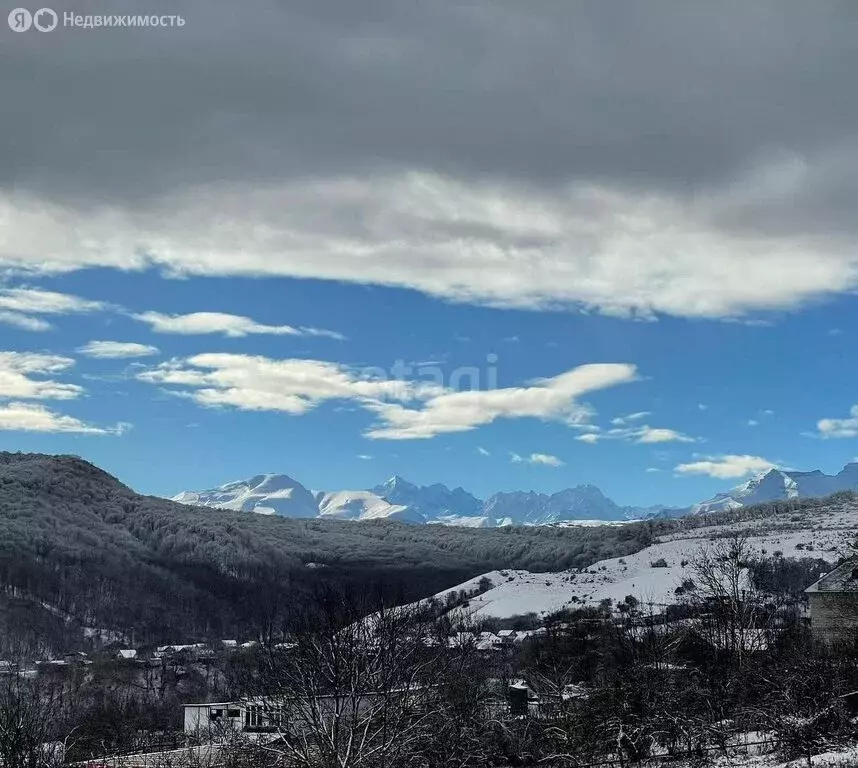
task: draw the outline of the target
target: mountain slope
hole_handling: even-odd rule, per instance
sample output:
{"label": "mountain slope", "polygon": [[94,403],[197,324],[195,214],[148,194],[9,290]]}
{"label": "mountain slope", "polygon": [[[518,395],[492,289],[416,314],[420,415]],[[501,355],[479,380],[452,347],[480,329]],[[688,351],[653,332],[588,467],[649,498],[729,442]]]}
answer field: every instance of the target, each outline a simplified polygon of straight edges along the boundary
{"label": "mountain slope", "polygon": [[704,513],[736,508],[778,500],[796,498],[822,498],[841,491],[858,491],[858,463],[851,462],[835,475],[827,475],[818,470],[807,472],[772,469],[756,475],[747,481],[706,501],[694,505],[689,509],[693,513]]}
{"label": "mountain slope", "polygon": [[[20,616],[22,600],[32,615],[46,606],[69,627],[109,629],[129,634],[134,629],[138,643],[167,643],[219,637],[252,636],[305,597],[322,580],[367,588],[380,583],[397,588],[405,599],[417,599],[486,571],[507,567],[539,571],[581,566],[600,559],[639,550],[662,524],[589,529],[503,528],[480,531],[440,526],[413,526],[385,520],[369,520],[357,526],[326,519],[297,519],[194,506],[137,494],[113,477],[78,457],[0,453],[0,594],[0,613],[12,599]],[[0,659],[24,642],[33,654],[38,648],[69,648],[63,638],[32,629],[25,636],[15,617],[0,615],[0,627],[12,627],[12,634],[0,634]],[[326,568],[307,568],[311,562]]]}
{"label": "mountain slope", "polygon": [[652,604],[656,610],[680,600],[676,590],[685,580],[695,578],[691,564],[700,551],[710,547],[720,538],[740,533],[747,536],[747,546],[752,553],[807,561],[812,575],[803,588],[841,559],[850,556],[858,523],[858,499],[831,497],[824,502],[792,500],[781,505],[777,502],[675,521],[655,543],[633,554],[599,561],[586,568],[551,573],[509,569],[488,572],[439,593],[435,597],[444,606],[450,594],[473,593],[483,578],[489,578],[491,588],[469,598],[466,607],[454,609],[454,613],[466,615],[475,620],[490,618],[507,619],[529,613],[544,615],[565,608],[596,606],[606,598],[616,605],[632,594],[642,605]]}
{"label": "mountain slope", "polygon": [[483,502],[461,488],[451,490],[442,484],[436,484],[421,487],[411,483],[396,474],[383,484],[373,488],[372,492],[385,499],[390,503],[409,507],[415,515],[415,519],[420,519],[424,522],[442,522],[447,519],[482,517]]}
{"label": "mountain slope", "polygon": [[355,520],[361,521],[370,520],[396,520],[406,522],[421,522],[409,507],[394,504],[369,491],[341,491],[337,492],[317,492],[316,497],[319,516],[328,519]]}
{"label": "mountain slope", "polygon": [[483,514],[490,518],[501,519],[507,518],[517,525],[527,524],[540,525],[567,520],[585,519],[596,520],[617,520],[623,518],[623,510],[593,485],[581,485],[549,495],[533,492],[497,493],[490,497],[484,505]]}
{"label": "mountain slope", "polygon": [[295,518],[313,518],[318,516],[319,510],[316,498],[302,485],[285,474],[261,474],[245,480],[230,482],[212,490],[200,492],[182,492],[171,499],[180,503]]}

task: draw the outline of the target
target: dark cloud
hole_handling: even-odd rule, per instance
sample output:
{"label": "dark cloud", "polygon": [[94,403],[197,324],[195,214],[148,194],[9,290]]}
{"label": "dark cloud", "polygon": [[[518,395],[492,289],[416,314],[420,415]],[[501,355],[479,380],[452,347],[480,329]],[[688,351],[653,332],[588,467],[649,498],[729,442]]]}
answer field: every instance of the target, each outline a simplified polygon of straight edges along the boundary
{"label": "dark cloud", "polygon": [[[837,146],[851,153],[858,115],[853,83],[858,66],[858,5],[836,2],[560,2],[354,0],[225,3],[214,1],[155,3],[145,9],[80,2],[74,13],[177,13],[188,21],[182,29],[59,29],[50,34],[1,32],[0,77],[5,104],[0,142],[0,184],[72,201],[134,199],[201,182],[264,180],[417,169],[468,179],[499,176],[544,188],[566,181],[606,183],[632,190],[656,190],[692,197],[735,181],[775,152],[813,158]],[[854,200],[854,184],[829,187],[823,178],[815,190],[826,208],[849,210],[840,193]],[[740,212],[722,210],[723,219],[744,226]]]}

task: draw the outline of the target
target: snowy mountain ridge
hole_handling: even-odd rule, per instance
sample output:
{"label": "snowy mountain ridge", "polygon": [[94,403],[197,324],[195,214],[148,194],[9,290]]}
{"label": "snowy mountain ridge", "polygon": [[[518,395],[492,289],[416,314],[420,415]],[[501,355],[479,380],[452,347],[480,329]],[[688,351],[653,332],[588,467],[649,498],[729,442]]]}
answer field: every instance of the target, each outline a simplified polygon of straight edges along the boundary
{"label": "snowy mountain ridge", "polygon": [[479,527],[592,523],[596,521],[608,522],[699,514],[728,510],[771,501],[795,498],[824,497],[839,491],[858,491],[858,462],[852,462],[835,475],[827,475],[818,470],[808,472],[774,469],[759,474],[725,492],[686,508],[619,506],[594,485],[585,484],[548,494],[531,491],[499,492],[482,501],[459,486],[452,490],[440,483],[420,487],[397,475],[369,490],[311,491],[297,481],[284,474],[262,474],[200,492],[183,491],[171,499],[186,504],[300,518],[321,518],[359,521],[385,519],[417,524],[434,524]]}
{"label": "snowy mountain ridge", "polygon": [[834,475],[827,475],[819,470],[809,471],[801,471],[774,469],[759,473],[724,493],[718,494],[711,499],[692,505],[688,511],[693,514],[727,510],[771,501],[796,498],[824,497],[840,491],[858,491],[858,462],[851,462],[846,464],[841,471]]}

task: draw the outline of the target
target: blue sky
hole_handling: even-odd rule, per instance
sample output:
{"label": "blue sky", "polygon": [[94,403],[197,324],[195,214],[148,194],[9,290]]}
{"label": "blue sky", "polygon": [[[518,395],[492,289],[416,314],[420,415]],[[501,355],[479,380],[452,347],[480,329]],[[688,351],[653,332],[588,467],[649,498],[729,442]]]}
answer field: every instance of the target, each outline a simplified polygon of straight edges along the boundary
{"label": "blue sky", "polygon": [[[279,278],[166,278],[153,271],[126,273],[108,270],[87,270],[26,284],[26,294],[11,281],[0,297],[46,302],[42,290],[105,304],[90,311],[58,314],[30,311],[21,314],[50,322],[50,330],[34,331],[3,325],[3,349],[75,360],[65,370],[29,375],[28,379],[77,385],[82,389],[75,398],[22,400],[71,417],[106,434],[8,429],[0,432],[2,449],[77,453],[101,465],[140,491],[161,495],[208,486],[262,471],[287,472],[314,489],[369,487],[395,472],[422,484],[439,481],[485,495],[497,490],[532,489],[550,491],[581,483],[594,483],[620,503],[690,503],[742,480],[741,461],[732,477],[710,477],[729,469],[722,456],[758,457],[780,466],[835,471],[854,454],[853,439],[824,439],[816,426],[820,418],[846,416],[853,400],[850,329],[858,306],[853,298],[835,299],[821,306],[734,322],[663,317],[645,322],[578,312],[511,310],[450,303],[409,290]],[[353,396],[323,400],[299,415],[272,409],[246,410],[240,393],[234,405],[208,407],[192,399],[196,388],[145,379],[173,361],[185,371],[196,368],[180,361],[209,353],[280,360],[322,361],[345,366],[355,376],[397,375],[396,363],[433,363],[433,372],[401,377],[430,382],[440,371],[448,388],[456,371],[468,366],[478,372],[477,386],[493,386],[502,391],[590,364],[630,364],[639,378],[600,388],[579,399],[592,410],[576,429],[550,414],[543,418],[508,416],[469,429],[416,439],[371,439],[364,434],[380,421]],[[343,335],[343,339],[260,333],[231,338],[220,332],[187,334],[161,333],[131,315],[145,312],[177,316],[209,311],[250,318],[264,325],[323,328]],[[91,341],[113,341],[155,347],[159,351],[142,356],[99,358],[81,351]],[[710,474],[677,470],[680,466],[713,460]],[[664,431],[657,442],[643,442],[642,426]],[[647,411],[619,427],[611,421]],[[595,443],[577,439],[595,433]],[[527,461],[536,453],[545,463]]]}
{"label": "blue sky", "polygon": [[478,493],[595,483],[620,504],[688,504],[774,466],[834,472],[858,454],[858,405],[852,349],[858,300],[858,100],[849,99],[858,63],[854,32],[857,10],[767,0],[710,4],[521,3],[513,0],[403,4],[397,0],[247,0],[240,15],[220,0],[176,0],[170,10],[187,20],[181,28],[0,31],[0,86],[8,104],[0,144],[0,448],[82,454],[141,491],[160,494],[203,488],[265,471],[286,472],[313,489],[365,488],[396,472],[418,483],[442,482]]}

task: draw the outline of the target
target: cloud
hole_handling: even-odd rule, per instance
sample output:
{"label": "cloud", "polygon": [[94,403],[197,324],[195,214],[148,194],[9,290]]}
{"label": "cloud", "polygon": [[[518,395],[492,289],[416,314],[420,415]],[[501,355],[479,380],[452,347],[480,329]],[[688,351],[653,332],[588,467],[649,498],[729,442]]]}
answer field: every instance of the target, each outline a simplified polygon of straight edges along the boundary
{"label": "cloud", "polygon": [[698,403],[697,407],[699,411],[704,411],[708,409],[708,405],[702,403]]}
{"label": "cloud", "polygon": [[0,323],[14,326],[24,330],[35,331],[39,332],[50,330],[52,327],[50,323],[42,319],[15,312],[5,311],[0,311]]}
{"label": "cloud", "polygon": [[578,400],[587,393],[636,380],[636,367],[628,364],[584,364],[552,378],[534,380],[525,386],[491,390],[451,391],[433,383],[369,378],[356,369],[330,362],[298,359],[274,360],[259,356],[217,353],[197,355],[186,360],[173,360],[137,374],[140,380],[167,387],[180,387],[178,391],[205,406],[228,406],[244,410],[279,411],[299,416],[326,401],[349,400],[375,415],[378,421],[364,435],[372,439],[427,439],[440,434],[468,431],[502,418],[533,418],[564,423],[573,426],[585,422],[593,411]]}
{"label": "cloud", "polygon": [[332,362],[298,359],[275,360],[260,356],[220,353],[194,355],[186,360],[173,360],[137,374],[138,379],[153,384],[184,387],[183,392],[201,405],[213,407],[227,406],[250,411],[278,411],[295,415],[303,414],[324,402],[334,400],[349,400],[374,403],[386,398],[408,401],[438,390],[436,385],[426,383],[374,379],[361,376],[360,372]]}
{"label": "cloud", "polygon": [[[428,3],[393,8],[389,0],[371,0],[363,17],[342,0],[329,3],[248,1],[239,20],[225,3],[186,3],[198,26],[193,38],[160,36],[157,45],[114,36],[72,40],[43,68],[38,45],[2,46],[0,72],[11,102],[23,107],[4,118],[4,132],[15,139],[1,149],[3,262],[13,268],[44,272],[103,266],[129,270],[153,266],[171,274],[287,275],[412,288],[434,296],[504,306],[589,308],[624,316],[728,317],[767,309],[791,309],[850,290],[858,284],[855,107],[831,96],[849,91],[858,62],[846,11],[815,16],[801,3],[702,3],[665,16],[645,6],[619,9],[605,4],[551,3],[534,16],[510,2]],[[74,86],[79,96],[71,106],[63,96]],[[20,70],[34,73],[26,83],[14,78]]]}
{"label": "cloud", "polygon": [[592,416],[592,410],[578,401],[580,395],[636,380],[638,375],[635,366],[627,364],[586,364],[552,378],[535,380],[528,386],[497,389],[453,392],[447,390],[430,395],[419,408],[409,408],[399,403],[369,403],[364,406],[377,414],[382,423],[366,432],[366,436],[373,439],[413,439],[430,438],[439,434],[468,431],[503,418],[534,418],[546,421],[557,421],[572,426],[586,422]]}
{"label": "cloud", "polygon": [[0,351],[0,399],[50,399],[65,400],[78,398],[84,390],[78,385],[59,382],[51,379],[36,378],[65,372],[75,364],[73,359],[56,355],[7,351]]}
{"label": "cloud", "polygon": [[754,419],[749,419],[747,423],[748,426],[752,427],[757,426],[759,425],[759,421],[758,421]]}
{"label": "cloud", "polygon": [[119,424],[112,428],[103,428],[87,424],[73,417],[57,413],[40,404],[18,402],[0,403],[0,431],[26,431],[35,432],[91,434],[96,435],[121,434],[128,429],[129,425],[125,424]]}
{"label": "cloud", "polygon": [[647,411],[640,411],[623,416],[614,418],[611,422],[614,425],[621,426],[626,424],[629,422],[637,421],[651,415],[651,412]]}
{"label": "cloud", "polygon": [[53,315],[96,312],[106,309],[107,305],[101,302],[92,301],[71,295],[28,287],[17,287],[13,288],[0,288],[0,322],[31,331],[46,331],[52,328],[49,322],[41,318],[32,316],[44,314]]}
{"label": "cloud", "polygon": [[357,458],[363,460],[372,460],[374,457],[372,455],[364,454],[359,454],[358,453]]}
{"label": "cloud", "polygon": [[[620,440],[645,444],[651,444],[669,442],[696,442],[697,438],[692,437],[673,429],[652,427],[646,424],[638,426],[618,426],[606,431],[596,430],[578,436],[574,439],[579,441],[594,444],[602,440]],[[629,417],[624,420],[613,419],[612,424],[620,423],[625,424]],[[632,414],[642,419],[646,414]]]}
{"label": "cloud", "polygon": [[511,453],[511,461],[514,463],[525,463],[548,466],[556,468],[564,465],[564,462],[555,456],[549,454],[539,453],[533,453],[528,456],[524,457],[516,453]]}
{"label": "cloud", "polygon": [[91,341],[79,348],[78,352],[89,357],[108,359],[136,358],[159,354],[158,348],[150,345],[130,342],[106,341]]}
{"label": "cloud", "polygon": [[662,428],[653,428],[645,425],[638,430],[633,430],[632,435],[637,442],[646,444],[668,442],[696,442],[696,438],[694,438],[672,429]]}
{"label": "cloud", "polygon": [[591,444],[595,444],[601,439],[601,435],[597,433],[585,433],[574,438],[579,441],[584,442]]}
{"label": "cloud", "polygon": [[189,335],[218,334],[233,338],[239,338],[258,334],[325,337],[343,340],[344,336],[332,331],[315,328],[294,327],[289,325],[274,326],[259,323],[247,317],[219,312],[199,312],[182,315],[170,315],[152,311],[132,315],[137,320],[149,324],[155,333]]}
{"label": "cloud", "polygon": [[858,436],[858,405],[853,405],[850,409],[850,415],[845,418],[826,418],[820,419],[817,423],[818,436],[824,438],[849,438]]}
{"label": "cloud", "polygon": [[[18,197],[0,195],[0,219],[9,222],[0,264],[45,273],[99,266],[138,270],[153,267],[174,275],[298,277],[407,288],[448,300],[493,306],[535,309],[587,309],[621,317],[651,318],[659,314],[700,318],[730,318],[757,311],[793,309],[858,286],[858,257],[846,243],[814,241],[785,233],[735,232],[713,223],[712,218],[735,205],[729,200],[699,198],[694,204],[668,194],[642,196],[627,189],[575,182],[545,191],[506,180],[459,179],[445,174],[405,171],[393,174],[290,180],[265,185],[219,184],[176,192],[130,212],[105,201],[93,209],[72,211],[41,200],[28,200],[26,216]],[[252,321],[245,331],[236,325],[192,332],[297,333],[289,326],[266,326],[254,331]],[[163,325],[170,317],[146,312]]]}
{"label": "cloud", "polygon": [[740,478],[760,472],[764,472],[777,467],[775,463],[758,456],[746,455],[732,455],[726,455],[705,457],[699,461],[681,464],[675,467],[675,472],[682,474],[688,474],[707,475],[714,478],[725,479]]}
{"label": "cloud", "polygon": [[28,287],[17,287],[15,288],[0,288],[0,309],[27,314],[64,314],[97,312],[107,308],[106,303],[84,299],[77,296]]}
{"label": "cloud", "polygon": [[647,467],[645,470],[646,473],[658,473],[662,470],[656,467]]}
{"label": "cloud", "polygon": [[0,353],[0,431],[60,432],[98,435],[123,433],[132,425],[121,423],[109,429],[85,423],[71,416],[58,413],[39,403],[21,402],[28,400],[70,400],[80,397],[84,391],[81,386],[60,382],[47,377],[63,373],[74,365],[73,359],[56,355],[5,351]]}
{"label": "cloud", "polygon": [[477,453],[478,453],[483,456],[489,456],[490,452],[481,446],[477,448]]}

